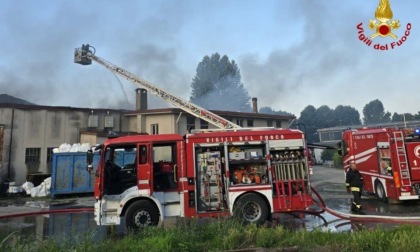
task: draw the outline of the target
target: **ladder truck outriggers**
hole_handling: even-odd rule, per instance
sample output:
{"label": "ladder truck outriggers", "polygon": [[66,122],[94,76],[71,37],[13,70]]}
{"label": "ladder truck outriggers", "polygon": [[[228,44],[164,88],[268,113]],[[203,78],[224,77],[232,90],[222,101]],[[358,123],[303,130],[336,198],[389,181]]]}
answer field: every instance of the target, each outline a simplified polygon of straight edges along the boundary
{"label": "ladder truck outriggers", "polygon": [[[242,128],[233,123],[191,103],[174,96],[150,83],[97,56],[88,44],[75,50],[75,63],[87,65],[94,61],[104,66],[112,72],[120,74],[139,86],[193,115],[209,122],[220,128],[211,130],[196,130],[183,136],[176,134],[139,135],[111,138],[97,147],[100,157],[98,163],[94,188],[95,206],[95,220],[98,225],[120,225],[123,218],[127,228],[136,230],[146,226],[157,225],[169,217],[206,217],[235,216],[248,223],[262,224],[271,218],[274,213],[288,212],[304,210],[313,204],[310,187],[308,152],[303,131],[295,129],[255,128]],[[88,152],[88,166],[91,171],[94,153]]]}
{"label": "ladder truck outriggers", "polygon": [[374,194],[383,202],[396,203],[400,201],[413,200],[420,200],[420,129],[408,128],[401,129],[395,128],[360,128],[362,129],[348,130],[343,133],[342,140],[338,145],[339,154],[343,155],[343,164],[346,170],[349,168],[349,162],[354,160],[358,168],[364,179],[364,186],[363,191]]}

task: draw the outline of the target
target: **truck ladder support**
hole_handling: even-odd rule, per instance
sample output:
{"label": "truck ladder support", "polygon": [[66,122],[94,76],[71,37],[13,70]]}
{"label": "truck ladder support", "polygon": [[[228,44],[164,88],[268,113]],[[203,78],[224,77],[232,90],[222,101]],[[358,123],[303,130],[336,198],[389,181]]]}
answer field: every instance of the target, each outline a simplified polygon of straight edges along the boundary
{"label": "truck ladder support", "polygon": [[396,151],[397,155],[398,167],[400,174],[402,184],[400,185],[405,186],[411,186],[411,184],[409,170],[407,162],[406,150],[405,149],[404,136],[403,132],[399,131],[393,133],[394,137]]}
{"label": "truck ladder support", "polygon": [[151,83],[131,73],[123,68],[113,64],[106,60],[95,55],[95,51],[91,52],[90,48],[95,49],[88,44],[83,46],[80,48],[76,48],[74,61],[79,64],[86,65],[90,65],[92,60],[103,66],[113,72],[119,74],[138,86],[145,89],[154,95],[161,98],[166,101],[190,114],[210,123],[220,128],[225,129],[239,128],[241,127],[205,109],[171,94],[165,91]]}

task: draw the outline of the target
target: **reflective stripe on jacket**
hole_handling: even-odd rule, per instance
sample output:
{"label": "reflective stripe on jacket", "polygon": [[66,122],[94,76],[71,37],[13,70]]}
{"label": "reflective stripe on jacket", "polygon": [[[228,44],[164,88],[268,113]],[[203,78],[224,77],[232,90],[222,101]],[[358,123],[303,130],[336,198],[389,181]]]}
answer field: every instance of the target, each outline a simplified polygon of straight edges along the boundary
{"label": "reflective stripe on jacket", "polygon": [[360,192],[360,187],[350,187],[350,189],[353,193],[353,191]]}

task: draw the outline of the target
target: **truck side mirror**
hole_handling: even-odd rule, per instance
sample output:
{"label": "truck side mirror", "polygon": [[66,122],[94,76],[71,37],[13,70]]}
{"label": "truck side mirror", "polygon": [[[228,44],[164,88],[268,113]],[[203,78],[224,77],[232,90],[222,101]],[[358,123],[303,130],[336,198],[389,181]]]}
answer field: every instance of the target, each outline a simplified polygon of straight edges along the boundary
{"label": "truck side mirror", "polygon": [[88,150],[87,152],[86,159],[87,167],[86,165],[86,170],[90,173],[92,172],[93,168],[93,157],[94,155],[92,150]]}
{"label": "truck side mirror", "polygon": [[338,155],[343,156],[343,149],[342,151],[343,143],[342,142],[338,142],[337,145],[337,149]]}

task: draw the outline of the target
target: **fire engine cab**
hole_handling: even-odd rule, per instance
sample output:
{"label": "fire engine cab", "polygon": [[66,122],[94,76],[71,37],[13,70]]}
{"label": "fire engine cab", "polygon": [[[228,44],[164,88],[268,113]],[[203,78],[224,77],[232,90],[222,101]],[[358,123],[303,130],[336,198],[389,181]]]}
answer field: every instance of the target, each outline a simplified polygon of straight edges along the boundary
{"label": "fire engine cab", "polygon": [[365,128],[356,130],[348,130],[343,133],[343,141],[339,143],[339,152],[343,157],[343,162],[346,172],[349,167],[349,161],[354,160],[358,168],[364,179],[364,192],[373,193],[381,200],[385,202],[395,203],[404,200],[416,200],[420,198],[420,133],[419,129],[372,128]]}
{"label": "fire engine cab", "polygon": [[270,219],[272,213],[286,212],[305,209],[313,203],[310,191],[308,162],[303,132],[291,129],[268,129],[215,130],[197,131],[183,137],[177,134],[155,135],[140,135],[112,138],[97,148],[100,153],[100,161],[97,169],[94,196],[96,200],[95,209],[95,221],[101,225],[120,224],[123,216],[128,229],[137,229],[144,226],[156,225],[167,217],[214,217],[228,215],[234,215],[246,222],[261,224]]}

